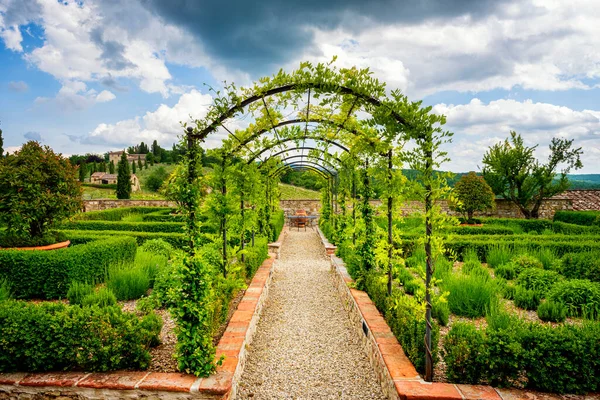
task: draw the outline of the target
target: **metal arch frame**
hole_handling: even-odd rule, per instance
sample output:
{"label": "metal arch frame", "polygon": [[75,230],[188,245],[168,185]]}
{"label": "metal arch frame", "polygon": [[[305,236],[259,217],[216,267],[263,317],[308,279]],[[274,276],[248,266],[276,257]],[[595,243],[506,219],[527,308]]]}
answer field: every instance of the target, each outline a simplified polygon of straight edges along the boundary
{"label": "metal arch frame", "polygon": [[[319,164],[315,162],[317,165],[323,168],[329,167],[331,169],[327,169],[331,172],[335,172],[337,175],[337,169],[335,165],[324,159],[319,157],[313,156],[311,158],[323,163]],[[295,155],[287,157],[280,159],[283,164],[291,159],[301,158],[303,156],[299,155]],[[258,166],[258,169],[261,169],[261,167],[266,164],[262,164]],[[327,167],[324,165],[322,165],[323,164],[327,164]]]}
{"label": "metal arch frame", "polygon": [[[256,139],[265,133],[269,132],[271,129],[293,124],[296,124],[309,122],[322,124],[334,126],[344,130],[356,136],[360,134],[358,131],[345,127],[345,123],[339,123],[327,119],[317,118],[313,118],[305,119],[297,118],[284,121],[282,121],[270,128],[265,128],[255,133],[249,137],[243,140],[236,139],[238,140],[239,144],[234,148],[230,151],[230,154],[237,152],[240,148],[245,146],[252,141]],[[188,134],[193,138],[197,137],[199,135]],[[379,155],[385,155],[384,153]]]}
{"label": "metal arch frame", "polygon": [[[279,156],[283,154],[291,151],[304,150],[314,150],[319,152],[322,154],[329,154],[325,150],[313,147],[308,146],[304,146],[302,147],[292,147],[281,151],[271,155],[264,160],[264,162],[266,162],[275,157]],[[330,156],[341,165],[345,165],[343,161],[337,157],[330,154]],[[307,154],[306,157],[310,157]]]}
{"label": "metal arch frame", "polygon": [[333,175],[326,173],[322,170],[313,165],[309,164],[300,164],[300,162],[295,162],[297,163],[288,164],[281,167],[268,176],[271,178],[275,177],[283,172],[287,169],[298,170],[306,170],[311,171],[316,173],[324,179],[331,179]]}
{"label": "metal arch frame", "polygon": [[[200,133],[191,135],[192,138],[203,140],[211,133],[215,131],[224,121],[233,116],[237,112],[242,110],[247,106],[255,102],[271,96],[277,94],[299,89],[314,89],[319,90],[325,93],[348,95],[354,96],[355,99],[360,99],[376,107],[384,105],[382,101],[371,96],[359,93],[351,88],[345,86],[333,84],[326,84],[311,82],[303,82],[284,85],[270,89],[260,94],[256,94],[246,98],[217,117],[205,128]],[[410,126],[410,124],[399,114],[394,110],[389,109],[390,113],[399,124],[403,126]]]}
{"label": "metal arch frame", "polygon": [[[246,163],[249,164],[262,155],[266,151],[271,149],[282,143],[285,143],[290,141],[299,140],[298,138],[286,138],[265,147],[258,153],[253,153],[251,158]],[[345,152],[350,153],[350,150],[344,146],[332,140],[321,138],[317,136],[307,136],[303,139],[308,139],[312,140],[325,142],[333,145],[339,148]],[[300,149],[298,146],[296,149]],[[236,148],[237,149],[240,147]]]}
{"label": "metal arch frame", "polygon": [[301,168],[308,169],[320,173],[323,178],[327,180],[334,179],[335,175],[329,171],[321,169],[319,164],[312,164],[310,163],[304,164],[305,159],[302,161],[298,161],[288,164],[284,165],[275,170],[267,177],[272,178],[277,176],[288,169],[303,169]]}

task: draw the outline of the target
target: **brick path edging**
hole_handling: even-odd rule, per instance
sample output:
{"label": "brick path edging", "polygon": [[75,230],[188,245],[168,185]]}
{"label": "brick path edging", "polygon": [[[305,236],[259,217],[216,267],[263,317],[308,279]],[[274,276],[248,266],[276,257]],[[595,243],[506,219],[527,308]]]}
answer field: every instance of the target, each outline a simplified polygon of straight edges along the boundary
{"label": "brick path edging", "polygon": [[[171,399],[190,399],[211,400],[235,398],[238,383],[244,368],[246,356],[246,347],[251,343],[268,291],[273,269],[274,259],[269,257],[260,266],[241,300],[216,348],[216,359],[225,356],[222,366],[217,367],[216,373],[206,378],[198,378],[193,375],[177,373],[166,373],[139,371],[120,371],[104,373],[64,372],[32,373],[0,373],[0,399],[20,397],[33,398],[53,398],[59,396],[65,398],[94,399],[144,398]],[[282,240],[286,233],[282,232],[279,239]]]}

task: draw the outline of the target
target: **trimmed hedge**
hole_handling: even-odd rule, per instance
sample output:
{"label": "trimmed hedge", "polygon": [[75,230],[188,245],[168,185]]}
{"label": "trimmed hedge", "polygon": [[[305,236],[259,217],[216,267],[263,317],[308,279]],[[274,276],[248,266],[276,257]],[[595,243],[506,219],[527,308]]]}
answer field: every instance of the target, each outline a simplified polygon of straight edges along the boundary
{"label": "trimmed hedge", "polygon": [[165,210],[172,210],[171,208],[153,207],[126,207],[122,208],[116,208],[107,210],[97,211],[92,211],[78,214],[74,219],[81,220],[92,220],[115,221],[120,221],[125,216],[131,214],[145,214],[154,213],[158,211]]}
{"label": "trimmed hedge", "polygon": [[561,273],[568,278],[575,279],[587,279],[594,281],[600,282],[600,251],[596,251],[596,252],[570,253],[565,254],[562,259],[562,264]]}
{"label": "trimmed hedge", "polygon": [[567,324],[555,327],[538,323],[514,324],[504,329],[477,329],[471,324],[458,322],[453,326],[444,341],[445,358],[448,378],[454,383],[489,383],[500,386],[509,386],[525,380],[527,388],[551,392],[580,394],[597,391],[600,387],[600,323],[587,322],[581,325]]}
{"label": "trimmed hedge", "polygon": [[266,237],[255,237],[255,246],[249,246],[245,248],[246,253],[245,257],[246,277],[252,277],[265,259],[268,257],[268,242]]}
{"label": "trimmed hedge", "polygon": [[600,211],[557,211],[554,216],[553,220],[567,223],[572,224],[587,226],[600,226]]}
{"label": "trimmed hedge", "polygon": [[136,254],[137,246],[134,238],[122,236],[99,240],[91,240],[86,243],[52,251],[30,251],[4,250],[0,251],[0,278],[4,278],[10,282],[15,298],[25,299],[30,298],[45,298],[49,299],[64,298],[72,281],[85,282],[95,282],[104,280],[107,267],[112,263],[133,262]]}
{"label": "trimmed hedge", "polygon": [[284,226],[285,222],[285,218],[284,211],[280,210],[275,213],[272,216],[270,224],[271,226],[271,231],[273,235],[271,239],[273,242],[277,241],[280,234]]}
{"label": "trimmed hedge", "polygon": [[87,187],[97,188],[102,189],[109,189],[116,190],[117,186],[116,184],[102,184],[86,183],[82,183],[82,186]]}
{"label": "trimmed hedge", "polygon": [[17,301],[4,301],[0,306],[0,371],[49,371],[66,370],[105,371],[123,369],[147,369],[151,358],[148,349],[151,343],[157,342],[162,323],[159,317],[154,314],[150,314],[140,319],[135,314],[122,312],[119,307],[83,307],[52,303],[35,304]]}
{"label": "trimmed hedge", "polygon": [[[61,232],[63,232],[67,234],[72,244],[78,244],[87,243],[93,240],[98,240],[103,238],[116,236],[120,237],[127,236],[135,238],[139,246],[143,245],[146,241],[156,239],[161,239],[167,242],[176,248],[183,249],[188,243],[188,242],[183,233],[140,232],[114,231],[71,230],[66,230]],[[198,245],[200,246],[212,242],[207,235],[200,235]]]}
{"label": "trimmed hedge", "polygon": [[65,230],[108,230],[117,231],[140,232],[151,232],[174,233],[183,233],[184,224],[179,222],[130,222],[114,221],[92,220],[79,220],[64,223],[58,227],[60,229]]}

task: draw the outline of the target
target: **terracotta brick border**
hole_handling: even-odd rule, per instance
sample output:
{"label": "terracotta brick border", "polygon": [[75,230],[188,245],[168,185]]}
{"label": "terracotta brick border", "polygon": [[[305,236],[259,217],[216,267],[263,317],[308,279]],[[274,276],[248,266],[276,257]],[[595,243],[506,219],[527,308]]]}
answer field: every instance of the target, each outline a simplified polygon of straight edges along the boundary
{"label": "terracotta brick border", "polygon": [[[64,372],[38,373],[0,373],[0,399],[20,397],[33,398],[52,398],[62,396],[62,398],[95,399],[145,398],[168,399],[203,399],[210,400],[235,398],[238,383],[244,368],[246,356],[246,347],[251,343],[270,284],[274,262],[274,258],[268,258],[260,266],[241,300],[216,348],[216,358],[225,357],[222,365],[218,367],[216,373],[206,378],[198,378],[193,375],[177,373],[164,373],[137,371],[121,371],[106,373]],[[282,242],[286,234],[283,230],[278,240]]]}
{"label": "terracotta brick border", "polygon": [[[405,354],[402,348],[381,314],[371,300],[366,292],[350,288],[353,281],[348,273],[343,260],[331,254],[331,264],[333,279],[351,319],[362,340],[363,344],[382,386],[383,390],[389,399],[414,400],[429,400],[438,399],[443,400],[462,399],[507,400],[564,399],[565,397],[554,394],[514,389],[503,389],[482,385],[472,385],[425,382],[420,376],[412,363]],[[319,229],[319,234],[327,253],[331,245]],[[585,398],[600,398],[597,394]]]}

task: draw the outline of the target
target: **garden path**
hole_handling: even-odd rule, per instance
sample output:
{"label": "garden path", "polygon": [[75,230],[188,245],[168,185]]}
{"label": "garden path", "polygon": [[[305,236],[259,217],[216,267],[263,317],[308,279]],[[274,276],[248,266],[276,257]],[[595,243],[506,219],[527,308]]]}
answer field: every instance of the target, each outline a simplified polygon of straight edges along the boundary
{"label": "garden path", "polygon": [[280,259],[276,261],[273,279],[248,355],[238,391],[238,398],[249,399],[381,399],[385,397],[367,357],[361,346],[330,275],[330,266],[316,231],[289,231],[281,249]]}

